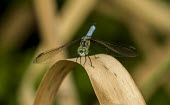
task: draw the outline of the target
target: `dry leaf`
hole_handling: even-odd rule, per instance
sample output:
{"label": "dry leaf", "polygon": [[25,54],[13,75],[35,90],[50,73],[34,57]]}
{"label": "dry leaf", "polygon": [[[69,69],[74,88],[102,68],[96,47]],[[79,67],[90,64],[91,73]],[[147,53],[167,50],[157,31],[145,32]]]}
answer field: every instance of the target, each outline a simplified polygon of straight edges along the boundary
{"label": "dry leaf", "polygon": [[[96,55],[98,57],[97,60],[94,56],[90,56],[92,63],[94,67],[92,67],[89,59],[87,57],[86,65],[85,63],[84,67],[87,72],[95,92],[100,104],[103,105],[146,105],[146,104],[140,92],[136,86],[133,80],[125,68],[114,58],[110,56],[102,54]],[[61,60],[55,63],[49,70],[44,77],[40,85],[37,93],[35,98],[34,105],[53,105],[54,101],[55,101],[55,97],[59,87],[62,81],[69,71],[79,63],[76,62],[76,58],[72,58],[74,59]],[[82,61],[85,61],[85,58],[82,58]]]}

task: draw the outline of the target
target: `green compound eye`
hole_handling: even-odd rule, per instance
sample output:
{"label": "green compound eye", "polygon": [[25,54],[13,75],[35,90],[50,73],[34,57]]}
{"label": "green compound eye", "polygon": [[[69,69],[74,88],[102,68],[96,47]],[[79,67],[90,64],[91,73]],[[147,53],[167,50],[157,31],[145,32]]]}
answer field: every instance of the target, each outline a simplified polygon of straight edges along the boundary
{"label": "green compound eye", "polygon": [[89,48],[85,47],[80,46],[77,50],[78,55],[83,56],[84,56],[88,55],[89,51],[88,53],[88,49]]}
{"label": "green compound eye", "polygon": [[86,49],[85,54],[88,55],[89,51],[87,50]]}

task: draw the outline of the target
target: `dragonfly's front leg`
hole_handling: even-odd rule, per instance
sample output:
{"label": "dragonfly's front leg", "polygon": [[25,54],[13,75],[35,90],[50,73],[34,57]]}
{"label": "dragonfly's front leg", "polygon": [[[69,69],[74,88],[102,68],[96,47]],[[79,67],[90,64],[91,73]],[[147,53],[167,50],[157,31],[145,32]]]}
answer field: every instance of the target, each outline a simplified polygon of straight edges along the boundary
{"label": "dragonfly's front leg", "polygon": [[81,55],[80,57],[80,65],[81,63]]}
{"label": "dragonfly's front leg", "polygon": [[94,55],[95,59],[98,59],[100,57],[96,57],[95,53]]}
{"label": "dragonfly's front leg", "polygon": [[89,61],[90,59],[91,67],[95,68],[94,67],[94,65],[93,67],[91,59],[88,55]]}
{"label": "dragonfly's front leg", "polygon": [[[96,58],[94,59],[100,58],[95,56],[97,55],[93,54],[91,54]],[[89,51],[90,54],[92,51]]]}
{"label": "dragonfly's front leg", "polygon": [[76,63],[78,59],[78,55],[76,58]]}
{"label": "dragonfly's front leg", "polygon": [[86,62],[86,55],[85,57],[85,61],[83,65],[84,66]]}

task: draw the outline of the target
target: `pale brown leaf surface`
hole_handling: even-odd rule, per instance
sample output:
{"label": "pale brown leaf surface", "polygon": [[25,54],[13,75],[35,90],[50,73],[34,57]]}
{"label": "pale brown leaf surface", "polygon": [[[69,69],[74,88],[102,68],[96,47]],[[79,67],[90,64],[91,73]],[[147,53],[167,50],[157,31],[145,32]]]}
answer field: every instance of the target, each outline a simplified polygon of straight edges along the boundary
{"label": "pale brown leaf surface", "polygon": [[[103,105],[146,105],[146,104],[141,94],[135,84],[133,80],[125,68],[114,58],[110,56],[102,54],[100,54],[95,56],[100,57],[96,59],[92,56],[90,56],[94,68],[90,65],[90,61],[88,58],[84,67],[87,72],[95,92],[100,104]],[[55,96],[62,81],[67,74],[77,63],[75,62],[76,60],[74,57],[73,59],[63,60],[61,60],[55,63],[49,70],[44,77],[39,88],[35,98],[34,105],[51,105],[53,104],[55,100]],[[84,61],[83,57],[81,61]]]}

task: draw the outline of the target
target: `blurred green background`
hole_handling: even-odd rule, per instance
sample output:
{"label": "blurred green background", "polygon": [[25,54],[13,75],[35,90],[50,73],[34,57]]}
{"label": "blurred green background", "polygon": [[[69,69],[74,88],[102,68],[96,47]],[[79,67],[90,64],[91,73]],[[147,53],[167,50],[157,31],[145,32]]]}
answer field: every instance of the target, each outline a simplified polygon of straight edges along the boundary
{"label": "blurred green background", "polygon": [[[95,22],[97,28],[94,33],[93,38],[107,41],[113,43],[117,43],[134,46],[137,50],[138,56],[134,58],[117,58],[127,69],[135,81],[146,101],[147,105],[170,105],[170,59],[170,21],[169,23],[170,15],[170,0],[152,0],[137,1],[127,0],[123,1],[113,0],[70,0],[55,0],[45,1],[37,0],[33,1],[25,0],[1,0],[0,3],[0,105],[30,105],[33,101],[35,93],[43,76],[50,66],[46,66],[38,68],[36,65],[32,63],[33,58],[40,52],[53,48],[76,39],[80,38],[86,34],[90,26]],[[66,85],[66,98],[74,99],[76,103],[72,104],[71,101],[69,105],[99,105],[87,74],[83,68],[78,65],[71,73],[72,78],[71,83],[75,86]],[[62,92],[57,96],[55,104],[64,105],[61,99],[62,97]],[[73,92],[69,93],[69,88],[74,88]],[[67,53],[64,57],[69,58],[69,53]]]}

